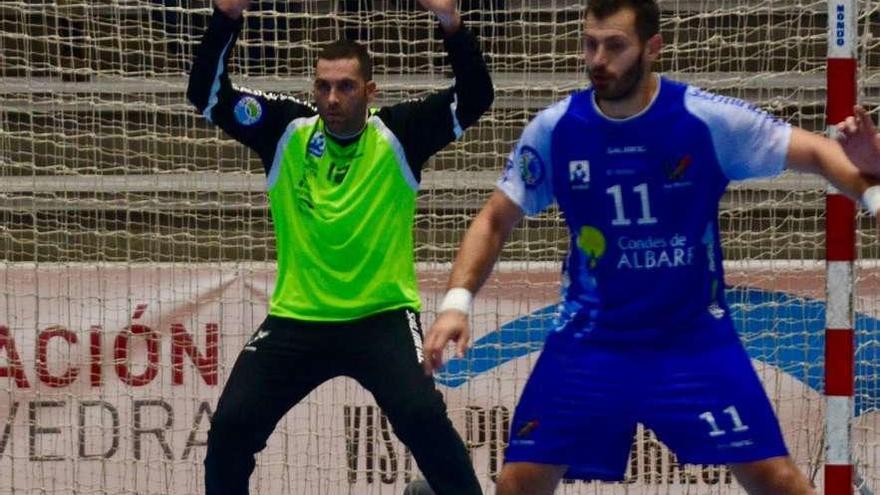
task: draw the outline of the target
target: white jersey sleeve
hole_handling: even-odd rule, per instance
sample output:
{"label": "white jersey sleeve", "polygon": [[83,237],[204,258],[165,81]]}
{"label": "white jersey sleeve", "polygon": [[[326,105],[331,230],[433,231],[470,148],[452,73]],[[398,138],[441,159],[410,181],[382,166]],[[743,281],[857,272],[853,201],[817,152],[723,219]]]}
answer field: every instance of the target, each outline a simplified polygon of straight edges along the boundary
{"label": "white jersey sleeve", "polygon": [[508,157],[503,174],[496,185],[504,193],[528,215],[536,215],[553,203],[554,199],[552,183],[552,134],[557,123],[567,110],[572,97],[569,97],[541,111],[525,128],[517,144]]}
{"label": "white jersey sleeve", "polygon": [[728,179],[735,180],[774,176],[779,174],[785,169],[791,133],[791,125],[739,99],[717,95],[690,86],[685,95],[685,106],[688,111],[706,124],[709,130],[718,161],[723,172]]}

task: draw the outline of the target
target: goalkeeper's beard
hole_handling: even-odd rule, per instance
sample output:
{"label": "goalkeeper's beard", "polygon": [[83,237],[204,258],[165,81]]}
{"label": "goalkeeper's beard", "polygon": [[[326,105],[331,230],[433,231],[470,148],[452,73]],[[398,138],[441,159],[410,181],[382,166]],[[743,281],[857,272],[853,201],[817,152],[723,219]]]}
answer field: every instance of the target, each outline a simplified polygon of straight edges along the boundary
{"label": "goalkeeper's beard", "polygon": [[615,102],[631,98],[638,90],[642,81],[645,76],[644,69],[644,61],[640,55],[636,62],[628,69],[604,88],[599,88],[593,81],[592,70],[588,68],[588,74],[593,84],[596,96],[600,100],[613,101]]}

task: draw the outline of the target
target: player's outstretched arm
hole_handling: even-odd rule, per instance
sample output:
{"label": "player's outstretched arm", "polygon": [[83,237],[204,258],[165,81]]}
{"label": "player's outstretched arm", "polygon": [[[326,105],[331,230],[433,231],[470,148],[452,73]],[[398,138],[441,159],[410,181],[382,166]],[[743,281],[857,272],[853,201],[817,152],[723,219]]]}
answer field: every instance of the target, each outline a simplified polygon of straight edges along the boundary
{"label": "player's outstretched arm", "polygon": [[514,227],[524,215],[520,207],[500,191],[496,190],[472,223],[465,235],[456,257],[448,285],[448,291],[438,311],[438,316],[428,332],[424,345],[425,360],[424,365],[426,373],[431,373],[443,365],[443,351],[450,341],[455,342],[458,356],[463,356],[469,346],[470,336],[468,317],[473,296],[482,286],[490,273],[505,241]]}
{"label": "player's outstretched arm", "polygon": [[457,0],[418,0],[422,6],[436,15],[443,31],[448,36],[454,34],[459,28],[461,24],[461,18],[456,6]]}
{"label": "player's outstretched arm", "polygon": [[241,17],[242,13],[248,8],[251,0],[215,0],[215,7],[231,19],[235,20]]}
{"label": "player's outstretched arm", "polygon": [[837,124],[838,140],[844,151],[853,163],[862,171],[880,177],[880,137],[871,117],[863,107],[857,105],[854,109],[854,114]]}
{"label": "player's outstretched arm", "polygon": [[849,158],[840,144],[833,140],[798,128],[793,128],[787,156],[788,166],[799,171],[818,174],[824,177],[841,192],[854,199],[862,201],[872,214],[877,215],[880,208],[880,180],[872,175],[859,169]]}

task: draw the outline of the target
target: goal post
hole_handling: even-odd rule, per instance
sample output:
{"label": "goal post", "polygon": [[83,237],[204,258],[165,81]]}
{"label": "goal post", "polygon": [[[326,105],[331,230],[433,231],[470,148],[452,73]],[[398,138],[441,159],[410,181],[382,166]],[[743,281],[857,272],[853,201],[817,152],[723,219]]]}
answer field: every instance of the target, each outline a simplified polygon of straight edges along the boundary
{"label": "goal post", "polygon": [[[855,228],[856,204],[829,185],[826,201],[826,249],[827,271],[826,278],[827,296],[825,346],[826,442],[824,494],[833,495],[852,495],[855,477],[852,461],[852,423],[854,412],[855,349],[854,308],[856,243]],[[856,76],[857,2],[850,0],[830,0],[828,4],[827,116],[830,136],[836,136],[834,125],[852,114],[852,109],[856,102],[857,88]]]}

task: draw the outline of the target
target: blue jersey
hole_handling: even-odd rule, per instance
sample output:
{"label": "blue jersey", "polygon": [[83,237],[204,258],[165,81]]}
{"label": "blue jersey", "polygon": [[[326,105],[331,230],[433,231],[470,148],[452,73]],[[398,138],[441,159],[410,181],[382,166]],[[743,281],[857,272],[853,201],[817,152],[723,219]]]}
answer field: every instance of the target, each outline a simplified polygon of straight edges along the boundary
{"label": "blue jersey", "polygon": [[570,247],[563,265],[562,298],[558,330],[569,330],[602,341],[650,341],[700,327],[713,320],[728,320],[718,222],[719,203],[728,181],[776,175],[784,171],[791,130],[789,125],[739,100],[710,93],[661,77],[657,94],[645,111],[625,119],[610,119],[597,107],[592,89],[578,92],[544,110],[527,126],[509,159],[497,187],[531,216],[557,202],[570,232]]}

